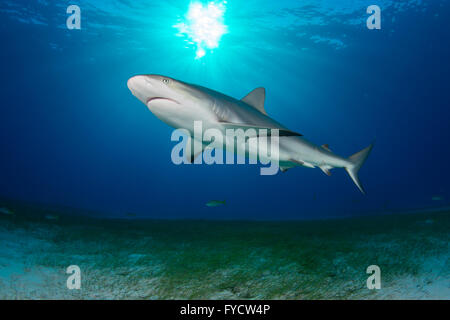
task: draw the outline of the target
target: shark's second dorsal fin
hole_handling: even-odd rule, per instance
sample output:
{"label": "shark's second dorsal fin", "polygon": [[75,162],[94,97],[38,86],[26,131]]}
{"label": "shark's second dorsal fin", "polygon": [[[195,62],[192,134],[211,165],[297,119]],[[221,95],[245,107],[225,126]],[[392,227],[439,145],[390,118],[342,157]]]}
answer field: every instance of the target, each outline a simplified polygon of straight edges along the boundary
{"label": "shark's second dorsal fin", "polygon": [[265,96],[265,88],[260,87],[255,89],[242,99],[242,101],[258,110],[259,111],[264,114],[267,115],[267,114],[264,108]]}

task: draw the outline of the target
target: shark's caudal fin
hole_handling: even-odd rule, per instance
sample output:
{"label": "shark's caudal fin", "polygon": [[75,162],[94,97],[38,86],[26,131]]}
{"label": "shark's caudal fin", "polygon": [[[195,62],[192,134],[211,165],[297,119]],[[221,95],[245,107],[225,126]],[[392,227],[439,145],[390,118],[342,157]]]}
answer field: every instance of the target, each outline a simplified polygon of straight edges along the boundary
{"label": "shark's caudal fin", "polygon": [[351,164],[345,168],[348,173],[352,179],[353,181],[362,193],[365,194],[364,188],[363,187],[358,177],[358,172],[365,161],[369,155],[372,149],[374,144],[372,142],[372,144],[364,149],[353,155],[349,157],[349,162],[350,160]]}

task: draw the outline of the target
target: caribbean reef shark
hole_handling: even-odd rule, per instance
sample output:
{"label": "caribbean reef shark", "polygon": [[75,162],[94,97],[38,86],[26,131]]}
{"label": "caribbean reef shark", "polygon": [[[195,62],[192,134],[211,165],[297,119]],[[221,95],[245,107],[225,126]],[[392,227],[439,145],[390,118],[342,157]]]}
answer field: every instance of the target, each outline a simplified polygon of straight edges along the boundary
{"label": "caribbean reef shark", "polygon": [[[288,129],[267,115],[264,108],[265,96],[265,88],[259,88],[255,89],[242,99],[238,100],[210,89],[176,80],[169,77],[158,75],[138,75],[129,79],[127,84],[132,94],[145,104],[154,115],[170,126],[177,129],[186,129],[193,135],[195,121],[201,121],[206,128],[215,128],[225,133],[226,129],[255,129],[278,130],[279,140],[279,148],[278,153],[280,170],[284,172],[289,169],[298,166],[313,168],[318,167],[329,176],[331,168],[344,168],[361,192],[366,193],[358,177],[358,172],[373,148],[373,144],[353,155],[348,158],[341,157],[333,153],[327,145],[318,146],[304,139],[302,135]],[[197,155],[191,146],[193,144],[190,137],[188,144],[189,155],[191,163]],[[237,148],[245,148],[245,141],[243,146],[237,146]]]}

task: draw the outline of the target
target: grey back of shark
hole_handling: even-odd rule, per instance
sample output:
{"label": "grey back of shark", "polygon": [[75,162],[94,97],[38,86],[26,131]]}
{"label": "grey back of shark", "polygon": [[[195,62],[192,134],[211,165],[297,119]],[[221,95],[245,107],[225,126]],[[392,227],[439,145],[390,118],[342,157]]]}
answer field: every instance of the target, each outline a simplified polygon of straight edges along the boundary
{"label": "grey back of shark", "polygon": [[[193,137],[194,129],[194,121],[201,121],[205,129],[212,128],[218,129],[226,136],[226,129],[265,129],[269,131],[275,129],[279,130],[279,169],[284,172],[291,168],[299,166],[311,168],[320,168],[325,174],[330,175],[330,170],[334,168],[344,168],[361,192],[365,193],[357,174],[373,148],[373,144],[353,155],[348,158],[341,157],[333,153],[327,145],[318,146],[304,139],[302,135],[288,129],[270,117],[264,109],[265,95],[265,88],[258,88],[254,90],[241,100],[236,99],[210,89],[176,80],[165,76],[157,75],[139,75],[128,79],[128,87],[134,96],[146,105],[160,120],[177,129],[183,128],[189,131]],[[191,161],[197,156],[191,148],[189,157]],[[235,147],[245,152],[246,148],[245,143]],[[193,143],[189,141],[189,147]]]}

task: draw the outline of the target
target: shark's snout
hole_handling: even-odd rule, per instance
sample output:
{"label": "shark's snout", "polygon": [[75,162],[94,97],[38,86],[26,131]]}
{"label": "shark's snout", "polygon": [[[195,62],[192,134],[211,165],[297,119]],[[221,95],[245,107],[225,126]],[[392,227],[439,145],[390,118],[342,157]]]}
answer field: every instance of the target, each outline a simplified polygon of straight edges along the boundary
{"label": "shark's snout", "polygon": [[145,105],[148,98],[154,95],[153,88],[153,87],[145,75],[136,75],[138,76],[131,77],[127,82],[127,86],[131,93],[142,102],[143,102]]}
{"label": "shark's snout", "polygon": [[127,85],[132,94],[137,98],[143,103],[148,106],[152,102],[153,104],[157,102],[165,102],[169,101],[174,103],[179,104],[179,102],[173,98],[174,92],[170,91],[167,87],[167,83],[159,76],[155,75],[138,75],[133,77],[132,77],[127,81]]}
{"label": "shark's snout", "polygon": [[127,81],[127,86],[132,93],[134,94],[134,93],[137,89],[140,82],[142,82],[142,76],[135,76],[131,78]]}

